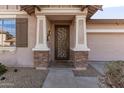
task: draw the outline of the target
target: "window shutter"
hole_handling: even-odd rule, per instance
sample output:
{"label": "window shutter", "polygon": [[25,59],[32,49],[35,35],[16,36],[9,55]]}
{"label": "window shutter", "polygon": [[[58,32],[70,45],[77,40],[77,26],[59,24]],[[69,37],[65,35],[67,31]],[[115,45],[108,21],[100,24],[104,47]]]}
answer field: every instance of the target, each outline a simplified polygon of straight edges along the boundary
{"label": "window shutter", "polygon": [[16,47],[28,47],[28,19],[26,18],[17,18],[16,21]]}

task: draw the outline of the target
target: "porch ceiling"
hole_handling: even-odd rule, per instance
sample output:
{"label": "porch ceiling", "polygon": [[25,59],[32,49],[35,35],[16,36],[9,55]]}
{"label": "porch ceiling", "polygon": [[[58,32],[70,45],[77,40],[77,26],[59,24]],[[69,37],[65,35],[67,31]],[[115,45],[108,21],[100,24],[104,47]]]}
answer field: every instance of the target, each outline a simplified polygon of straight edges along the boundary
{"label": "porch ceiling", "polygon": [[[76,5],[76,7],[81,7],[80,8],[82,12],[85,8],[88,8],[88,12],[87,19],[88,21],[98,10],[102,10],[102,5],[77,5],[79,6]],[[43,5],[45,6],[41,5],[21,5],[20,8],[21,6],[21,11],[24,10],[25,11],[30,15],[35,13],[35,9],[38,9],[36,10],[41,11],[42,7],[50,7],[50,5]],[[64,5],[63,5],[65,8],[66,6],[69,7],[69,5]],[[70,5],[71,7],[75,7],[75,6],[71,5],[73,6]],[[56,6],[60,8],[60,6],[57,6],[56,4]],[[61,4],[61,6],[62,6],[62,5]],[[54,7],[55,7],[55,6],[54,5]]]}

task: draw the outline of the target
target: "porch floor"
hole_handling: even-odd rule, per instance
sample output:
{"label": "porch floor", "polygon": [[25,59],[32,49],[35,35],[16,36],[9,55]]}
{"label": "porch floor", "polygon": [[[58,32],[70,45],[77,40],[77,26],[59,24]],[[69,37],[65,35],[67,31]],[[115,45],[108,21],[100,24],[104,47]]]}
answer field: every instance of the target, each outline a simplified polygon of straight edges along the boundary
{"label": "porch floor", "polygon": [[[50,68],[49,71],[48,75],[43,85],[43,88],[96,88],[100,87],[98,85],[98,76],[91,76],[89,77],[90,76],[85,77],[87,76],[83,77],[83,76],[80,77],[74,76],[72,69],[74,68]],[[89,64],[93,66],[96,70],[102,74],[104,73],[104,68],[105,62],[90,62]]]}

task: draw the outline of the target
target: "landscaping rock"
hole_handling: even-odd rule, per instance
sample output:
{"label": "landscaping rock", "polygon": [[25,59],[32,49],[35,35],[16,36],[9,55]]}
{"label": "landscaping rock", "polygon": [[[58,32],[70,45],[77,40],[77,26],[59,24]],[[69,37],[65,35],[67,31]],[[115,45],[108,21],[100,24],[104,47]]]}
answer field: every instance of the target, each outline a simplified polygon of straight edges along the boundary
{"label": "landscaping rock", "polygon": [[31,68],[17,68],[15,69],[19,69],[18,70],[15,74],[14,69],[16,68],[9,68],[8,67],[8,71],[4,74],[3,73],[2,77],[6,77],[6,79],[1,81],[0,82],[0,87],[5,88],[38,88],[42,87],[44,80],[45,80],[48,73],[48,70],[38,70]]}

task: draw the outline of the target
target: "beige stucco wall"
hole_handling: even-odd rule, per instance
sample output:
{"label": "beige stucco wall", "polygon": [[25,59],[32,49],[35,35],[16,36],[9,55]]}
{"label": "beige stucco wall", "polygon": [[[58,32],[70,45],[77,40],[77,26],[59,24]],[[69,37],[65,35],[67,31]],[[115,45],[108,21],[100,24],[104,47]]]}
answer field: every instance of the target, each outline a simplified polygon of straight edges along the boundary
{"label": "beige stucco wall", "polygon": [[0,52],[0,63],[2,63],[8,66],[13,66],[28,67],[32,67],[33,65],[33,56],[32,47],[33,49],[35,45],[36,31],[36,18],[32,16],[28,16],[28,47],[22,48],[16,48],[16,50],[12,52]]}
{"label": "beige stucco wall", "polygon": [[[104,61],[119,60],[124,60],[124,41],[123,43],[124,37],[124,32],[120,32],[123,31],[124,31],[124,27],[123,23],[122,25],[118,25],[112,24],[114,25],[107,24],[109,25],[105,24],[107,25],[104,24],[100,24],[102,25],[91,25],[87,26],[88,38],[88,46],[90,49],[89,56],[89,60],[98,61]],[[93,31],[100,31],[95,33]]]}

